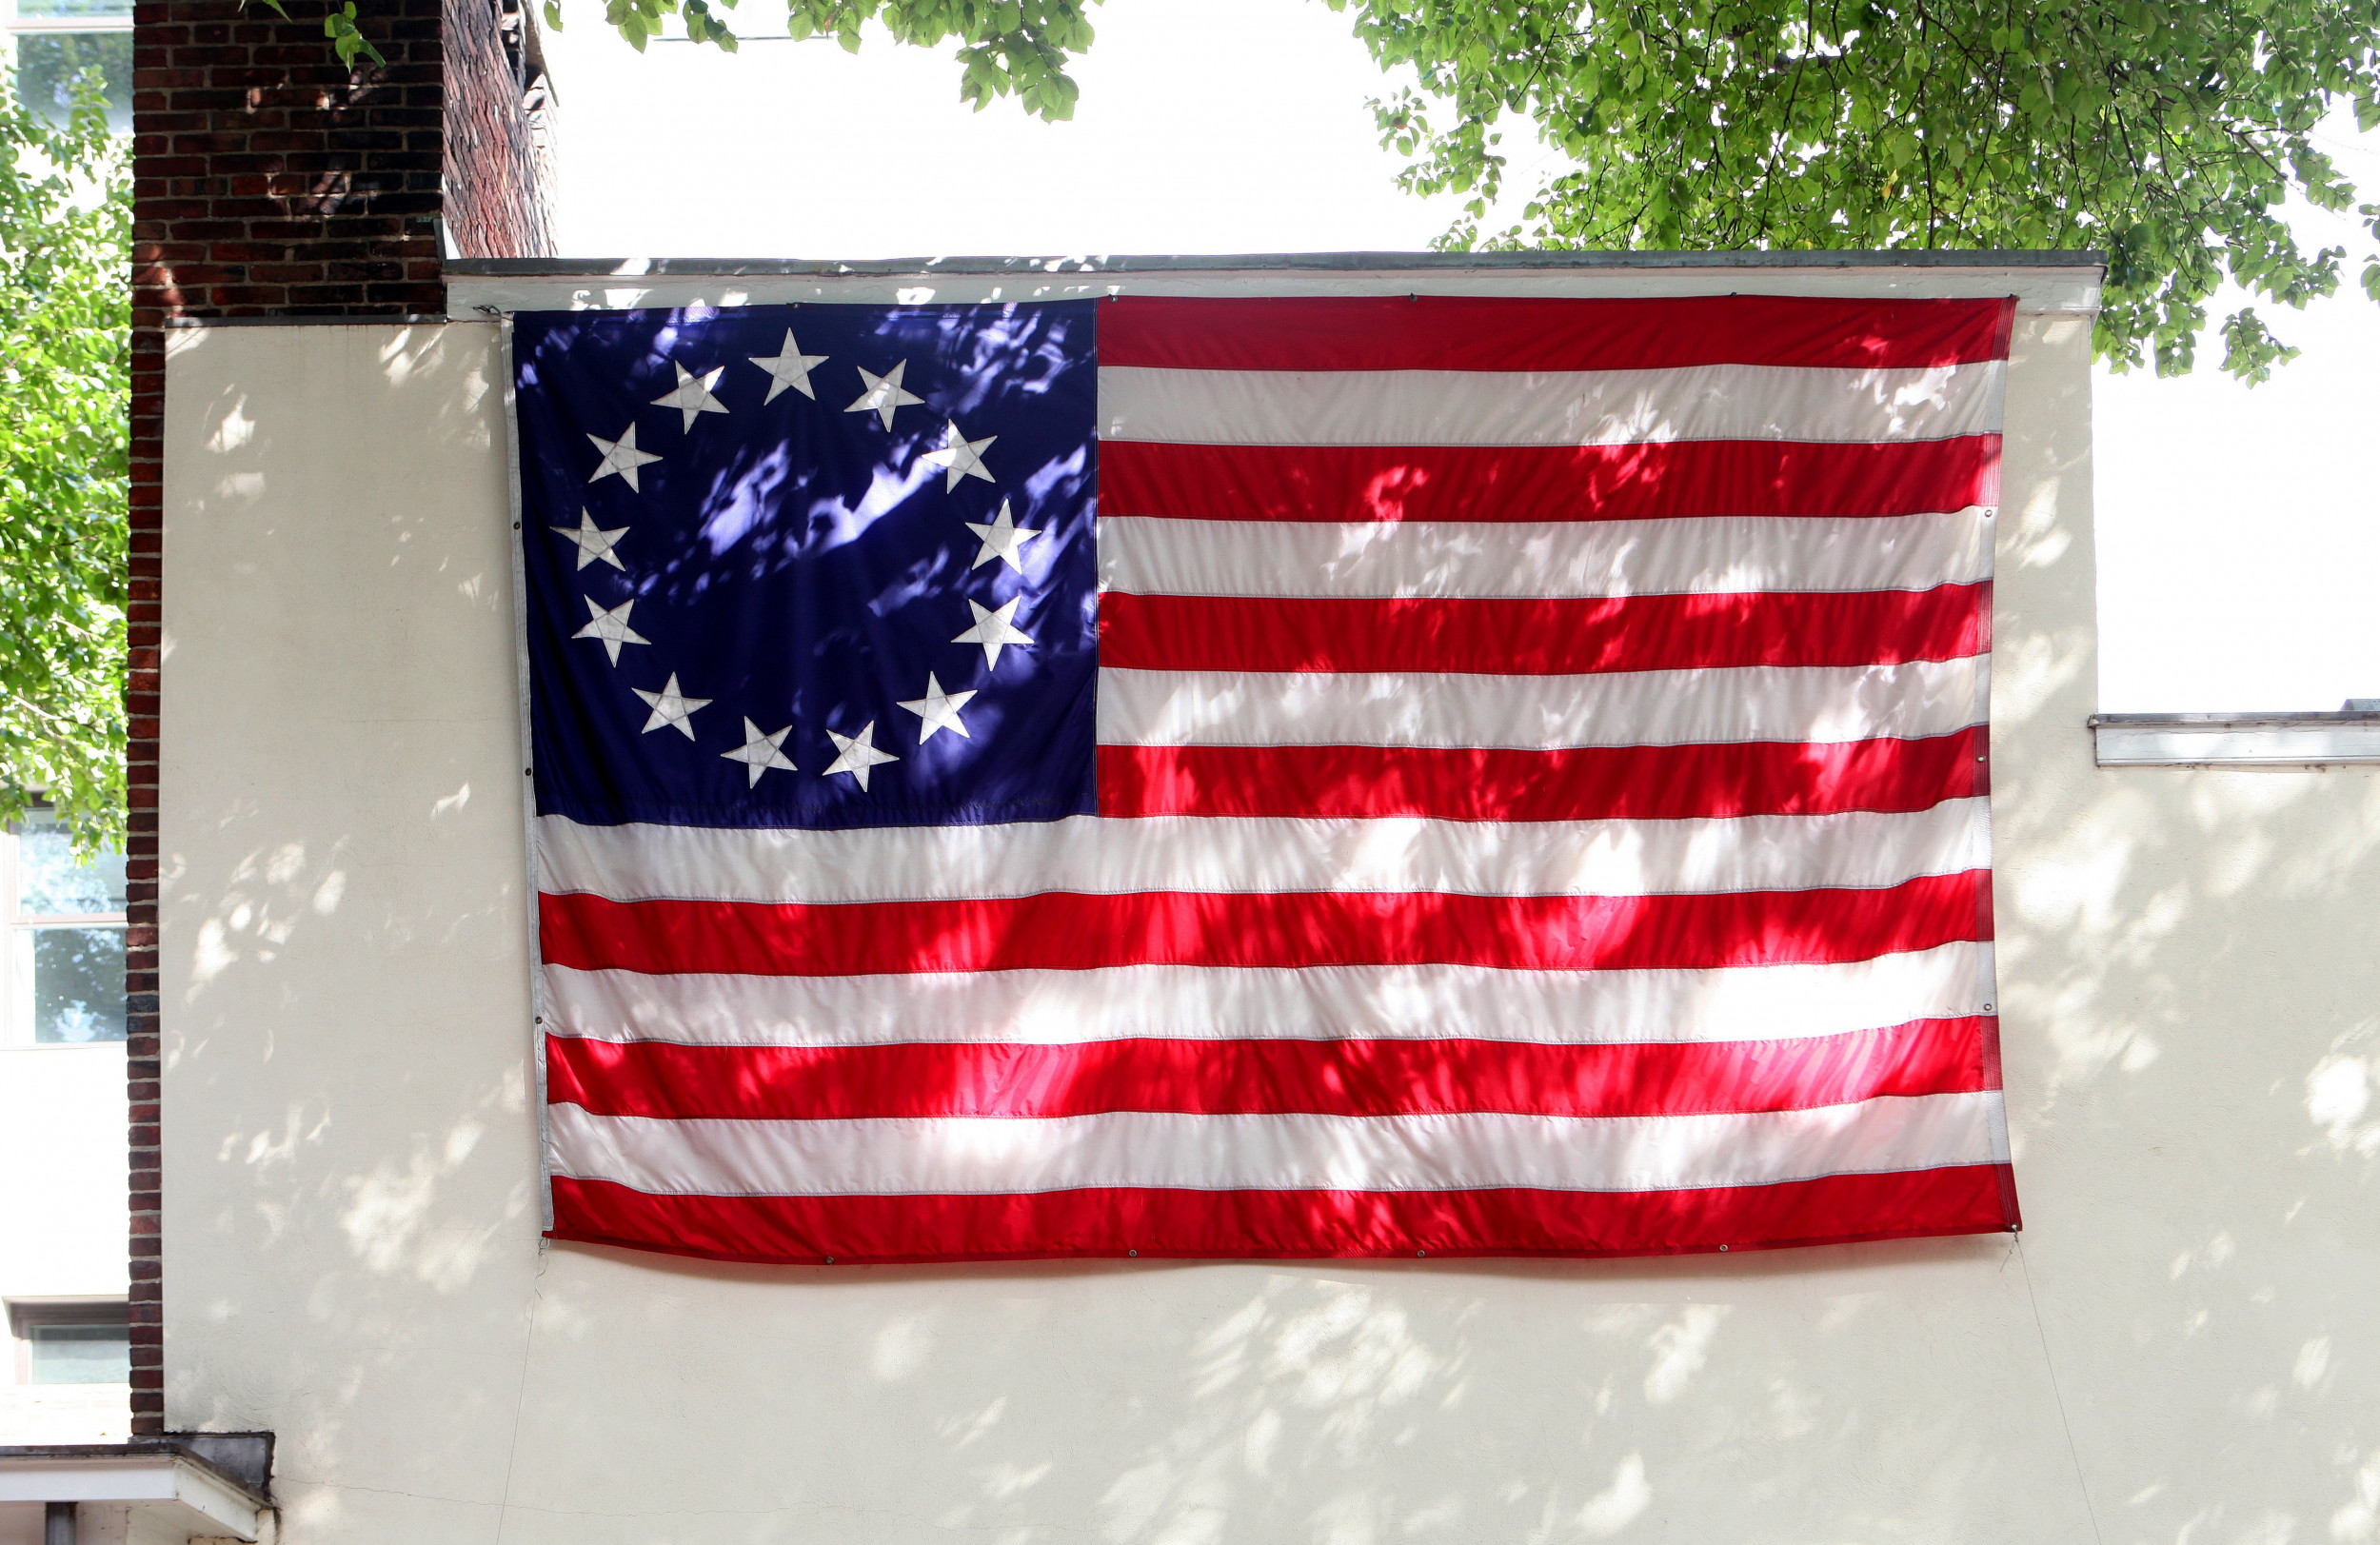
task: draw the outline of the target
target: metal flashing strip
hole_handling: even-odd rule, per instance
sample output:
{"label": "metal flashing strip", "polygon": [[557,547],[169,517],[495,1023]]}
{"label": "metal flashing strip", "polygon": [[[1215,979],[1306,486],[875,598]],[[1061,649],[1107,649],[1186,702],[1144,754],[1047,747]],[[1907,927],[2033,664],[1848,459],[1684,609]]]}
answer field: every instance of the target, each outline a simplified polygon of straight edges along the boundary
{"label": "metal flashing strip", "polygon": [[843,260],[459,258],[445,263],[447,274],[479,277],[564,276],[677,276],[1077,272],[1093,273],[1283,269],[1441,271],[1490,269],[1957,267],[2105,267],[2104,255],[2095,251],[1899,249],[1895,250],[1552,250],[1473,252],[1374,251],[1220,254],[1134,254],[1037,257],[979,255],[848,261]]}
{"label": "metal flashing strip", "polygon": [[384,325],[442,326],[458,320],[486,322],[490,319],[482,315],[450,316],[438,314],[402,313],[361,314],[351,313],[297,313],[291,314],[227,316],[181,316],[166,318],[162,326],[168,330],[258,327],[317,327]]}
{"label": "metal flashing strip", "polygon": [[2360,711],[2309,712],[2146,714],[2095,714],[2087,722],[2094,736],[2096,763],[2102,767],[2231,765],[2295,766],[2380,763],[2380,712]]}
{"label": "metal flashing strip", "polygon": [[1119,294],[1329,295],[1398,294],[1635,297],[1732,293],[1957,298],[2014,295],[2023,314],[2088,317],[2097,311],[2105,262],[2094,252],[1957,252],[1917,251],[1539,251],[1478,253],[1398,252],[922,258],[872,261],[455,259],[446,264],[450,313],[464,318],[489,305],[502,309],[589,309],[797,304],[807,302],[944,303],[1075,299]]}

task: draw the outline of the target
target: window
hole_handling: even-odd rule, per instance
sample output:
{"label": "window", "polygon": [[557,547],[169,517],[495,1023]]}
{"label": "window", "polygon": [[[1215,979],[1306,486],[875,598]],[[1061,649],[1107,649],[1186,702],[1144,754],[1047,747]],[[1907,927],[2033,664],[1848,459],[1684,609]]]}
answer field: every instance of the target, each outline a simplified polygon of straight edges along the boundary
{"label": "window", "polygon": [[41,115],[63,121],[71,100],[71,82],[81,69],[96,69],[103,78],[110,129],[129,133],[131,120],[132,32],[131,0],[0,0],[0,17],[5,17],[8,47],[21,99]]}
{"label": "window", "polygon": [[69,1045],[122,1040],[126,1038],[125,949],[126,866],[122,854],[105,852],[88,863],[76,862],[66,828],[49,812],[34,812],[0,839],[0,914],[5,917],[6,945],[0,967],[0,1043],[14,1045]]}
{"label": "window", "polygon": [[17,1382],[43,1385],[129,1383],[129,1345],[128,1307],[123,1299],[97,1300],[18,1300],[9,1304],[9,1317],[17,1347],[15,1373]]}

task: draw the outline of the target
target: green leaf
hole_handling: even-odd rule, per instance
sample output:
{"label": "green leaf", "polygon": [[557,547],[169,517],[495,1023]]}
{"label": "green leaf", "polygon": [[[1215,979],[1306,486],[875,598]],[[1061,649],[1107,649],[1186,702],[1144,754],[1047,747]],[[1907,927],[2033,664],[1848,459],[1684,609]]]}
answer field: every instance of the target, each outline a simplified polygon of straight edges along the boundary
{"label": "green leaf", "polygon": [[38,799],[58,808],[83,846],[121,840],[125,825],[125,715],[129,293],[122,279],[129,257],[129,147],[108,131],[105,94],[95,70],[75,78],[66,123],[53,125],[31,113],[10,89],[0,102],[0,821],[14,820]]}

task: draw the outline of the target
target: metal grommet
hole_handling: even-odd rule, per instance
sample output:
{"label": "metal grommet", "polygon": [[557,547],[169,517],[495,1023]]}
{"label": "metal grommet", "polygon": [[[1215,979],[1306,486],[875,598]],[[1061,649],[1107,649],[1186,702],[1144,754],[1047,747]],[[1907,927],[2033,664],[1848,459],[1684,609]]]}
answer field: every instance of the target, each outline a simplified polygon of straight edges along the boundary
{"label": "metal grommet", "polygon": [[1127,1253],[1128,1257],[1137,1258],[1138,1253],[1137,1249],[1128,1249]]}
{"label": "metal grommet", "polygon": [[1427,1254],[1426,1249],[1418,1249],[1415,1253],[1417,1258],[1425,1258]]}
{"label": "metal grommet", "polygon": [[836,1259],[835,1256],[829,1255],[823,1258],[825,1263],[830,1264],[834,1263]]}
{"label": "metal grommet", "polygon": [[1731,1247],[1723,1242],[1718,1248],[1721,1253],[1727,1253]]}

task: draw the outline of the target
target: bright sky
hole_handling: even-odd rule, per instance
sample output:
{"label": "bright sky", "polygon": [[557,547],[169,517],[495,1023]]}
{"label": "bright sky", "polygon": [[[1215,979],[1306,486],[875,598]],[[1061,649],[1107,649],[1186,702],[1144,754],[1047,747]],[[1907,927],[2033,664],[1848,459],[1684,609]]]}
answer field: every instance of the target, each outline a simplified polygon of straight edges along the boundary
{"label": "bright sky", "polygon": [[[930,255],[1422,249],[1449,222],[1452,201],[1423,202],[1395,188],[1398,158],[1377,145],[1365,101],[1387,88],[1341,16],[1310,0],[1109,0],[1094,13],[1101,37],[1077,71],[1083,96],[1073,122],[1043,125],[1005,102],[979,114],[960,107],[950,50],[900,49],[876,36],[855,57],[830,43],[748,40],[739,55],[661,42],[637,58],[585,0],[565,0],[566,30],[546,40],[560,104],[563,250],[577,256],[871,258]],[[2266,312],[2275,331],[2307,350],[2265,387],[2243,388],[2218,374],[2219,339],[2201,345],[2202,369],[2182,381],[2101,375],[2096,402],[2103,708],[2112,711],[2335,708],[2346,696],[2380,698],[2380,308],[2353,291],[2362,242],[2350,223],[2308,211],[2307,234],[2350,248],[2346,293],[2299,314]],[[2339,124],[2325,138],[2368,197],[2380,196],[2380,141]],[[1516,178],[1532,183],[1544,152],[1515,146]],[[772,24],[767,0],[751,0],[742,30]]]}

